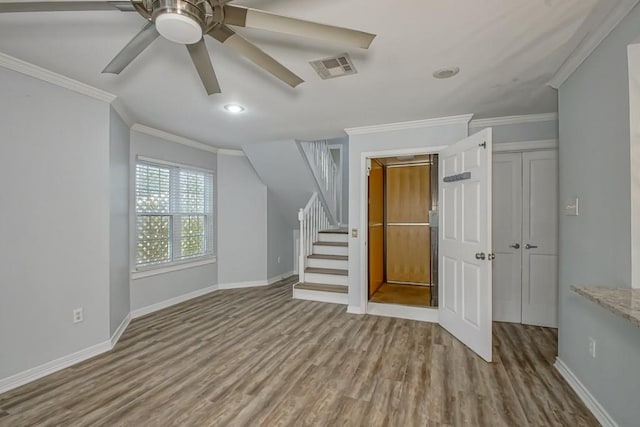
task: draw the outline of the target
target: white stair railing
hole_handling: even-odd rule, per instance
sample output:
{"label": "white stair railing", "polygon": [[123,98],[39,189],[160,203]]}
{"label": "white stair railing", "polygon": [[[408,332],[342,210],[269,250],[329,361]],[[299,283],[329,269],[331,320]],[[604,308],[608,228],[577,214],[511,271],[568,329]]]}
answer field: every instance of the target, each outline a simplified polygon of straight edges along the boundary
{"label": "white stair railing", "polygon": [[320,200],[317,191],[311,197],[304,209],[300,209],[298,216],[300,224],[300,242],[298,270],[299,272],[299,282],[305,283],[305,271],[308,255],[312,255],[313,245],[317,240],[319,231],[329,228],[330,224],[329,216],[327,214],[323,205]]}
{"label": "white stair railing", "polygon": [[320,187],[323,196],[329,208],[331,216],[337,220],[339,216],[338,213],[339,205],[342,195],[342,188],[341,175],[333,158],[328,144],[326,140],[318,140],[320,141],[300,142],[302,149],[306,156],[313,173]]}

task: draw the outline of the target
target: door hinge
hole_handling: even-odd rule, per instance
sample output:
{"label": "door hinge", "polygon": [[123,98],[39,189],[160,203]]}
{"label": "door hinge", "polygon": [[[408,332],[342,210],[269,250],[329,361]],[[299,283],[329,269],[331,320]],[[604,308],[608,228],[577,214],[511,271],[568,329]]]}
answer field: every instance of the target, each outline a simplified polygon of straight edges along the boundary
{"label": "door hinge", "polygon": [[487,144],[486,141],[484,142],[480,144],[479,143],[479,147],[481,147],[485,149],[487,148]]}

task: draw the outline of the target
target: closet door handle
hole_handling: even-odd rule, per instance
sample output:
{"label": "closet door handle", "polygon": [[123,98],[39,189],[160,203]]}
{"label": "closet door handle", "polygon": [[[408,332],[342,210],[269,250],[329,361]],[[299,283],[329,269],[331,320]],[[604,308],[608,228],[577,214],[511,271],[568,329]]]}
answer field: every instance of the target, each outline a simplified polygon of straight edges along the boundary
{"label": "closet door handle", "polygon": [[519,243],[515,243],[515,244],[508,246],[510,247],[517,250],[518,249],[520,249],[520,245]]}
{"label": "closet door handle", "polygon": [[485,257],[485,253],[481,252],[475,254],[475,258],[479,260],[485,260],[486,256]]}
{"label": "closet door handle", "polygon": [[526,244],[525,247],[526,250],[534,249],[538,248],[538,246],[529,244]]}

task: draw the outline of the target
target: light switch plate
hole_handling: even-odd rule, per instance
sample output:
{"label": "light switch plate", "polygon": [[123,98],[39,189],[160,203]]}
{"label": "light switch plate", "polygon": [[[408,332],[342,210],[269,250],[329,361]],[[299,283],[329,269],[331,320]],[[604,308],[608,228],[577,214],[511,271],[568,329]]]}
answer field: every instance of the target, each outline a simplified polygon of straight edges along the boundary
{"label": "light switch plate", "polygon": [[354,227],[351,231],[351,234],[353,238],[357,238],[358,236],[358,230],[355,228]]}
{"label": "light switch plate", "polygon": [[573,198],[566,200],[564,207],[564,215],[569,216],[578,216],[579,214],[579,199],[576,197],[577,198]]}

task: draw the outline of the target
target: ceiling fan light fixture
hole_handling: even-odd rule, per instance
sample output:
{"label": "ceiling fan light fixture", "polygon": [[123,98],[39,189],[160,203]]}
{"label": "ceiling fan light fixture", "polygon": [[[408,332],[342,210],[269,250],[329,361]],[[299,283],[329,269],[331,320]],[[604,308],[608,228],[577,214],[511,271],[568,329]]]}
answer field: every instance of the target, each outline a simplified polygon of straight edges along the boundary
{"label": "ceiling fan light fixture", "polygon": [[229,112],[232,113],[236,114],[241,113],[245,111],[245,107],[242,106],[238,104],[228,104],[224,106],[224,109]]}
{"label": "ceiling fan light fixture", "polygon": [[155,17],[155,25],[158,33],[165,38],[173,42],[187,45],[197,43],[202,39],[203,33],[201,25],[194,19],[188,16],[176,13],[166,12]]}

